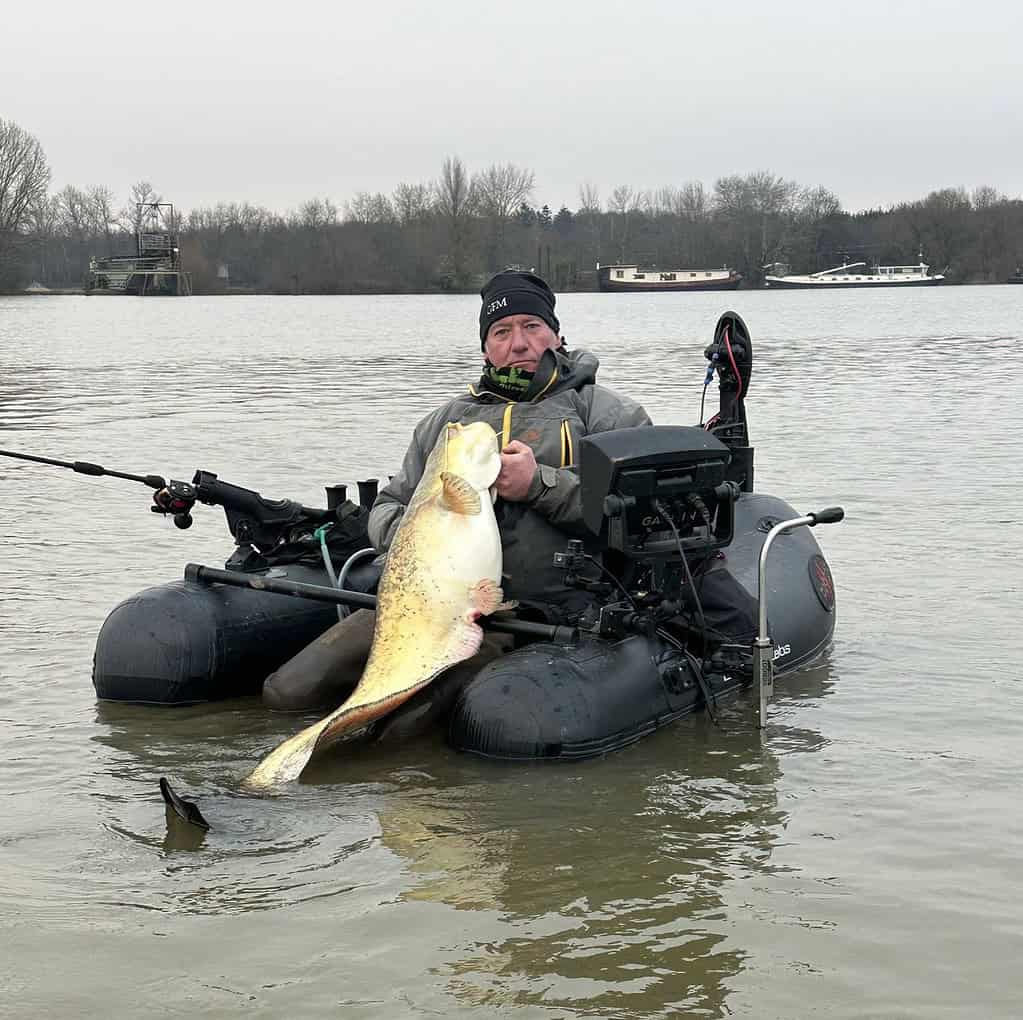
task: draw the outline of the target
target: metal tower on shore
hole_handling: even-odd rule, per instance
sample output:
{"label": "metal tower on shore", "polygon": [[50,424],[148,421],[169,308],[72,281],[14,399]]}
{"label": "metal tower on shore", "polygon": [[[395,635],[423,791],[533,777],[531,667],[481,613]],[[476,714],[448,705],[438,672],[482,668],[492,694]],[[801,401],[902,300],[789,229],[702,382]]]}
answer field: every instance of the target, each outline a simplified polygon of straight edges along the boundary
{"label": "metal tower on shore", "polygon": [[136,204],[136,234],[137,254],[129,256],[91,257],[85,285],[86,294],[127,294],[141,296],[189,296],[192,292],[191,274],[182,268],[178,238],[178,221],[171,203],[152,202]]}

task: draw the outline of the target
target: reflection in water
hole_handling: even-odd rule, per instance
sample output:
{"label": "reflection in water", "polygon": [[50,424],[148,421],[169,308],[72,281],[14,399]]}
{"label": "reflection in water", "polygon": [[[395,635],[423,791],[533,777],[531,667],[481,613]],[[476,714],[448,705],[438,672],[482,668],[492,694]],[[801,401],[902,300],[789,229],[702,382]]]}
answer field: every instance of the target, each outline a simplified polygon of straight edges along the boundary
{"label": "reflection in water", "polygon": [[183,819],[167,804],[165,808],[166,833],[161,848],[166,852],[179,850],[192,851],[200,849],[206,840],[207,830]]}
{"label": "reflection in water", "polygon": [[[825,744],[821,735],[786,724],[786,713],[797,699],[823,697],[831,686],[827,665],[780,680],[772,724],[764,736],[755,727],[753,699],[747,694],[720,707],[720,730],[702,715],[681,721],[625,751],[588,763],[523,766],[483,762],[450,752],[436,735],[397,749],[351,742],[281,797],[261,798],[239,794],[236,783],[271,736],[254,731],[294,728],[295,718],[267,717],[253,700],[176,712],[99,703],[95,738],[111,749],[108,768],[127,790],[121,798],[99,797],[109,832],[147,851],[133,869],[120,869],[115,903],[178,914],[242,914],[363,893],[386,874],[401,903],[437,903],[461,911],[490,913],[499,921],[494,937],[462,945],[436,973],[460,1004],[491,1010],[511,1006],[559,1006],[594,1015],[656,1017],[681,1010],[724,1017],[730,978],[740,972],[745,955],[730,936],[725,891],[730,882],[770,870],[770,853],[786,822],[775,792],[783,755],[817,750]],[[180,779],[179,792],[197,801],[213,827],[208,834],[164,814],[155,783],[162,773]],[[160,858],[161,882],[152,883],[151,855]]]}
{"label": "reflection in water", "polygon": [[[403,858],[416,880],[404,898],[442,902],[467,910],[497,910],[512,934],[476,948],[449,968],[448,985],[459,1000],[475,1006],[563,1006],[601,1015],[660,1016],[687,1009],[714,1016],[725,1016],[728,979],[742,968],[743,952],[725,945],[729,932],[722,893],[728,881],[768,869],[771,849],[786,821],[775,796],[780,763],[772,748],[779,743],[787,753],[818,750],[825,743],[819,734],[773,722],[766,738],[754,726],[748,697],[724,709],[721,731],[700,716],[668,728],[646,742],[601,761],[581,765],[485,766],[481,783],[415,791],[387,799],[379,814],[383,842]],[[774,712],[783,713],[789,698],[825,695],[830,683],[826,665],[788,678]],[[662,770],[666,757],[676,766]]]}

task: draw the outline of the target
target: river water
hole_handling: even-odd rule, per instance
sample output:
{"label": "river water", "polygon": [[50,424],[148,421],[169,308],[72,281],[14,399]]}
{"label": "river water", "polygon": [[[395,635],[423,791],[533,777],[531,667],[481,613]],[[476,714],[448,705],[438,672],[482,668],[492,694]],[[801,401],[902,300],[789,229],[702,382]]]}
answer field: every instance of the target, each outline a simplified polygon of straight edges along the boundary
{"label": "river water", "polygon": [[[1023,459],[1023,287],[946,288],[904,291],[563,296],[558,305],[568,342],[601,355],[601,381],[640,399],[658,423],[697,422],[706,346],[720,311],[733,306],[748,322],[756,350],[749,408],[759,487],[806,511],[841,503],[848,519],[817,533],[836,578],[839,613],[834,647],[824,665],[780,682],[769,729],[758,735],[751,697],[731,702],[718,729],[701,713],[605,759],[576,764],[511,766],[472,760],[434,740],[350,753],[274,800],[239,796],[236,784],[261,755],[306,719],[265,713],[256,698],[180,710],[98,704],[89,677],[95,634],[111,607],[140,588],[177,577],[188,560],[221,565],[232,545],[219,510],[200,506],[187,533],[150,513],[142,485],[0,459],[0,864],[0,1015],[19,1017],[580,1017],[1019,1017],[1023,995],[1023,816],[1018,768],[1023,727],[1020,482]],[[146,299],[0,298],[0,447],[187,480],[198,467],[270,495],[322,506],[322,485],[392,472],[419,417],[477,373],[476,298],[406,296]],[[214,824],[204,839],[168,830],[156,780],[170,774]]]}

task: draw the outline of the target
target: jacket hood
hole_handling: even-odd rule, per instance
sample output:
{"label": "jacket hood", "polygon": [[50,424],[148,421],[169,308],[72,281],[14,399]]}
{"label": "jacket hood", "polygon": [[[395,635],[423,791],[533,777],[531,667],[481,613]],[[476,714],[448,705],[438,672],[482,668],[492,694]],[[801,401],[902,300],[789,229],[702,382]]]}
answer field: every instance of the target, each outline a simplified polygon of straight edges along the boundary
{"label": "jacket hood", "polygon": [[595,383],[600,361],[595,354],[585,350],[568,350],[564,348],[557,348],[552,351],[557,363],[558,377],[550,392],[556,392],[567,389],[578,389],[585,385]]}

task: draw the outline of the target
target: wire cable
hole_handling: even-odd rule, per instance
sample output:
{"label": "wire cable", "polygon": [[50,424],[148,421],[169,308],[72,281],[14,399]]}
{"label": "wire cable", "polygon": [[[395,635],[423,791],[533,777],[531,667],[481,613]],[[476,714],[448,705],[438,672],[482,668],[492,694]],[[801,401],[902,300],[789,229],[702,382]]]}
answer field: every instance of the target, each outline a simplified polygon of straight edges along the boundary
{"label": "wire cable", "polygon": [[671,529],[678,547],[684,572],[691,591],[701,626],[701,635],[706,648],[708,628],[701,601],[684,550],[679,532],[666,507],[662,501],[654,499],[654,507],[667,523]]}
{"label": "wire cable", "polygon": [[658,628],[656,632],[661,639],[672,646],[688,660],[697,684],[704,698],[705,706],[712,723],[723,732],[727,732],[718,719],[715,710],[717,704],[715,695],[703,674],[702,665],[678,638],[665,628]]}
{"label": "wire cable", "polygon": [[[334,571],[326,538],[326,533],[333,525],[329,523],[320,526],[314,532],[314,537],[319,539],[323,561],[332,587],[339,588],[339,583]],[[336,608],[339,620],[344,620],[349,614],[349,608],[339,603]]]}
{"label": "wire cable", "polygon": [[730,343],[728,326],[726,326],[723,332],[723,337],[729,360],[737,382],[737,391],[735,399],[737,401],[742,397],[743,391],[743,385],[742,378],[739,372],[732,348]]}
{"label": "wire cable", "polygon": [[580,557],[596,566],[599,571],[610,580],[627,599],[633,610],[638,611],[638,608],[633,597],[617,577],[593,556],[583,553]]}

